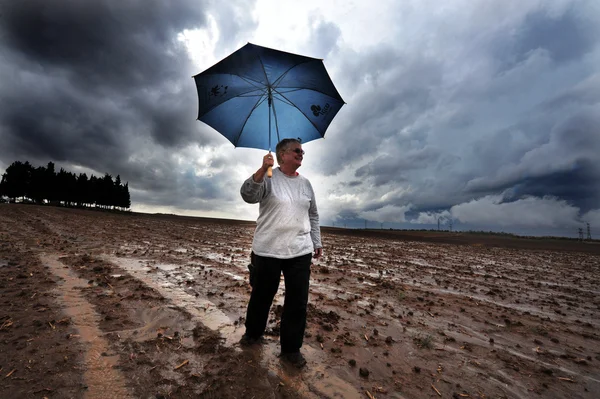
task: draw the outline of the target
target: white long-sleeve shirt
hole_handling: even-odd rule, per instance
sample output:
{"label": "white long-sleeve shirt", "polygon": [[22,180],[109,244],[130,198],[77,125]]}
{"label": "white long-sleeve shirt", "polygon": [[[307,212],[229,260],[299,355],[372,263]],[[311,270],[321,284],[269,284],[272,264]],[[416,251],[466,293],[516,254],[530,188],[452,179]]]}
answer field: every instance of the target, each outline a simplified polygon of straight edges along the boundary
{"label": "white long-sleeve shirt", "polygon": [[299,175],[291,177],[284,174],[279,168],[274,168],[272,178],[265,177],[263,181],[259,183],[255,182],[252,176],[243,183],[240,192],[243,199],[248,203],[259,203],[259,214],[252,247],[254,253],[260,256],[288,259],[312,253],[314,249],[322,247],[320,234],[319,219],[314,192],[309,180]]}

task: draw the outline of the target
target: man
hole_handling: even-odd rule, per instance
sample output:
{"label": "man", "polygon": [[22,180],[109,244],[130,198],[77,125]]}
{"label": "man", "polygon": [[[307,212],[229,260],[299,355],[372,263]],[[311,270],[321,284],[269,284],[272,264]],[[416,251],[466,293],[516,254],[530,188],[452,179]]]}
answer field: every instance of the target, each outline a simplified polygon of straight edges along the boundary
{"label": "man", "polygon": [[285,288],[285,297],[280,332],[281,358],[300,368],[305,365],[306,361],[300,351],[305,330],[309,288],[310,270],[312,259],[322,257],[322,249],[318,213],[314,192],[309,180],[299,174],[297,170],[302,164],[304,153],[300,141],[296,139],[284,139],[276,145],[276,156],[280,168],[274,169],[271,179],[265,176],[274,163],[271,153],[264,156],[262,166],[249,178],[243,184],[240,191],[243,199],[249,203],[259,203],[259,215],[252,245],[253,280],[251,297],[248,306],[245,326],[246,331],[240,342],[243,345],[252,345],[261,341],[267,323],[269,310],[279,285],[281,272],[284,276]]}

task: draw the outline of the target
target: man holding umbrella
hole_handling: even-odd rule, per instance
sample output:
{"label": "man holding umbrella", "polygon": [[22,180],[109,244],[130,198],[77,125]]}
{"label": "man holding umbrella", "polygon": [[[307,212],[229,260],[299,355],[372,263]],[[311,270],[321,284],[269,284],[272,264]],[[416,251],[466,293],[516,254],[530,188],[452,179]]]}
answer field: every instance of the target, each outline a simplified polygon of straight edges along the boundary
{"label": "man holding umbrella", "polygon": [[[249,344],[259,342],[265,329],[270,306],[277,291],[281,272],[284,274],[286,293],[281,326],[281,342],[282,358],[302,368],[306,362],[300,353],[306,321],[311,256],[318,258],[322,254],[318,215],[313,188],[309,181],[296,172],[302,163],[304,153],[301,144],[324,137],[326,130],[344,103],[325,68],[323,60],[277,50],[249,43],[194,77],[198,93],[199,106],[198,119],[215,129],[235,146],[268,150],[269,154],[264,157],[262,166],[242,185],[241,194],[246,202],[259,204],[259,216],[253,242],[254,264],[253,288],[247,312],[246,332],[240,343]],[[272,143],[277,143],[275,154],[280,167],[270,173],[275,160],[271,154]],[[281,139],[280,131],[297,139]]]}
{"label": "man holding umbrella", "polygon": [[281,272],[284,276],[285,288],[285,297],[280,332],[281,358],[300,368],[307,364],[300,351],[305,330],[309,288],[311,257],[318,258],[322,255],[322,248],[317,207],[313,189],[308,179],[298,174],[297,170],[302,164],[304,152],[299,140],[287,138],[280,141],[275,148],[279,168],[273,170],[272,178],[266,178],[267,171],[275,164],[271,153],[264,156],[262,166],[244,182],[241,188],[242,198],[249,203],[259,203],[259,215],[252,246],[253,256],[253,286],[246,317],[246,331],[240,342],[243,346],[260,342],[266,327],[270,307],[279,285]]}

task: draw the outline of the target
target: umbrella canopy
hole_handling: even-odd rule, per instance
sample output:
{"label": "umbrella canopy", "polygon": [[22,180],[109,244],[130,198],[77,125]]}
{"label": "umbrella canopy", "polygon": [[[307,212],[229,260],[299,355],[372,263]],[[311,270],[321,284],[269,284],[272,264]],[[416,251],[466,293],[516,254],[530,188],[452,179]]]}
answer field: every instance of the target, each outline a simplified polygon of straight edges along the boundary
{"label": "umbrella canopy", "polygon": [[199,108],[198,119],[212,127],[224,136],[235,146],[271,150],[281,139],[291,137],[300,139],[304,143],[324,136],[327,128],[344,103],[329,76],[321,60],[276,50],[249,43],[221,61],[194,77],[199,99]]}

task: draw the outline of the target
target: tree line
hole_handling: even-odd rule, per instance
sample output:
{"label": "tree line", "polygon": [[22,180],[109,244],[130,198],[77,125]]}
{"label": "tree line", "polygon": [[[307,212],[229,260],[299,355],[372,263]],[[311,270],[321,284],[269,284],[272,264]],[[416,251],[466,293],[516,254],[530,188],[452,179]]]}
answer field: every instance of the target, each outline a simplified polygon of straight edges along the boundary
{"label": "tree line", "polygon": [[14,202],[18,199],[29,200],[35,203],[83,207],[100,207],[106,209],[116,209],[125,210],[130,208],[131,204],[128,183],[123,184],[119,175],[113,180],[113,176],[106,174],[100,178],[93,175],[87,176],[84,172],[77,175],[62,168],[56,173],[54,163],[49,162],[47,166],[34,167],[28,162],[14,161],[6,170],[0,182],[0,197],[7,197]]}

